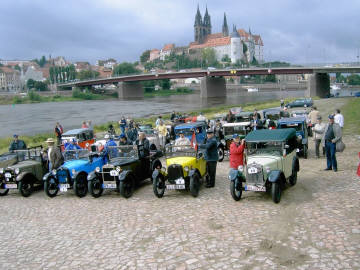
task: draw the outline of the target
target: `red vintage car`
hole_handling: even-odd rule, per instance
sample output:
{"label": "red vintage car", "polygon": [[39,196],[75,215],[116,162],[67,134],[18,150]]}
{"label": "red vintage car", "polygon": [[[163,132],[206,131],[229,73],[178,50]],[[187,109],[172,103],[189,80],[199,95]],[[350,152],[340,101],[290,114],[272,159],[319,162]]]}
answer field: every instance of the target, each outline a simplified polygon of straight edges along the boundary
{"label": "red vintage car", "polygon": [[63,151],[66,146],[72,139],[76,139],[77,143],[81,148],[88,149],[90,150],[90,146],[95,143],[95,139],[94,134],[92,129],[86,128],[82,128],[80,129],[76,129],[70,130],[62,134],[62,138],[61,136],[62,142],[61,148]]}

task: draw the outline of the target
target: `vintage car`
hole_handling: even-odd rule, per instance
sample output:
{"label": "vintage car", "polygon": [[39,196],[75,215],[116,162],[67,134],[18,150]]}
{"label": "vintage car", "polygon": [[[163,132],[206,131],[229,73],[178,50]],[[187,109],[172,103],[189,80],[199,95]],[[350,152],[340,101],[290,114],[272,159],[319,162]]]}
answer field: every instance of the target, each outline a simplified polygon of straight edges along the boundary
{"label": "vintage car", "polygon": [[42,186],[42,179],[45,174],[48,170],[47,167],[46,162],[43,158],[42,153],[42,146],[38,146],[34,147],[30,147],[25,150],[17,150],[12,153],[7,154],[2,156],[1,160],[1,164],[6,166],[0,168],[0,196],[4,196],[7,195],[10,189],[18,189],[22,195],[22,196],[27,197],[31,195],[35,186]]}
{"label": "vintage car", "polygon": [[247,112],[243,111],[245,112],[240,112],[236,114],[235,115],[235,122],[249,122],[251,121],[253,116],[253,112]]}
{"label": "vintage car", "polygon": [[82,128],[80,129],[76,129],[70,130],[62,134],[61,138],[62,142],[62,149],[63,151],[66,147],[66,146],[72,139],[76,139],[78,145],[82,148],[86,149],[90,149],[90,147],[95,141],[93,130],[88,128]]}
{"label": "vintage car", "polygon": [[144,125],[139,127],[139,130],[145,133],[146,134],[146,138],[149,140],[150,144],[150,150],[154,151],[159,150],[160,150],[160,141],[159,136],[156,130],[151,127],[151,125]]}
{"label": "vintage car", "polygon": [[306,109],[302,109],[304,110],[295,110],[291,111],[291,117],[305,117],[307,125],[308,135],[308,136],[312,137],[313,136],[312,131],[312,125],[310,120],[308,116],[308,115],[310,111]]}
{"label": "vintage car", "polygon": [[206,166],[206,162],[204,159],[203,154],[189,145],[177,146],[171,145],[167,145],[165,150],[166,166],[162,168],[156,167],[152,175],[153,183],[153,190],[156,197],[162,198],[166,189],[171,190],[190,190],[192,196],[197,197],[198,195],[202,179],[207,178]]}
{"label": "vintage car", "polygon": [[277,127],[278,129],[293,128],[296,130],[297,142],[297,147],[304,158],[306,159],[308,155],[308,130],[306,121],[305,117],[294,117],[290,118],[283,118],[279,120],[278,119]]}
{"label": "vintage car", "polygon": [[162,156],[162,151],[157,151],[151,152],[150,157],[144,158],[140,158],[140,154],[143,146],[131,145],[124,145],[126,146],[110,147],[109,154],[109,162],[102,167],[103,168],[98,167],[88,175],[88,188],[91,195],[96,198],[100,197],[105,189],[118,191],[123,197],[127,198],[131,197],[134,191],[135,187],[145,180],[151,178],[153,170],[156,168],[161,168],[162,164],[158,158]]}
{"label": "vintage car", "polygon": [[240,135],[240,139],[244,139],[247,134],[251,131],[250,122],[241,122],[237,123],[227,123],[223,125],[223,131],[224,139],[220,140],[224,150],[224,155],[228,155],[228,153],[230,149],[230,143],[231,145],[233,139],[233,135],[236,134]]}
{"label": "vintage car", "polygon": [[96,152],[91,152],[86,149],[79,149],[75,150],[67,150],[63,152],[64,157],[65,161],[63,165],[57,169],[52,171],[48,173],[43,177],[44,185],[44,190],[47,195],[51,198],[56,196],[58,192],[67,192],[69,188],[73,188],[75,193],[78,197],[82,197],[86,196],[87,192],[87,177],[89,173],[93,171],[97,168],[102,168],[106,161],[107,156],[104,152],[100,153]]}
{"label": "vintage car", "polygon": [[313,106],[313,102],[311,98],[300,98],[302,99],[297,99],[294,101],[290,102],[285,105],[287,108],[300,107],[309,107]]}
{"label": "vintage car", "polygon": [[290,113],[287,111],[280,108],[269,108],[271,109],[266,109],[262,110],[263,117],[264,127],[268,128],[271,127],[276,127],[277,123],[278,120],[285,117],[290,117]]}
{"label": "vintage car", "polygon": [[299,170],[299,161],[296,154],[297,146],[295,129],[290,128],[288,129],[277,129],[271,130],[265,129],[252,131],[246,137],[246,166],[239,166],[237,170],[231,169],[229,173],[230,187],[230,192],[234,200],[239,201],[242,195],[242,191],[250,191],[271,192],[272,200],[276,203],[280,202],[282,190],[283,190],[287,180],[293,186],[297,181],[297,173]]}

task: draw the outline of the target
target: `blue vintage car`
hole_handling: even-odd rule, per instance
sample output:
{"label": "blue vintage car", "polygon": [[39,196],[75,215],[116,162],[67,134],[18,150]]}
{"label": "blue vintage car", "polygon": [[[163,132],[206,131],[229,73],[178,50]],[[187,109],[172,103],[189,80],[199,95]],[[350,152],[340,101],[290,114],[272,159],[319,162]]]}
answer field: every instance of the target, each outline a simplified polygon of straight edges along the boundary
{"label": "blue vintage car", "polygon": [[299,150],[299,151],[303,156],[306,159],[308,155],[308,134],[306,118],[304,117],[292,117],[288,118],[285,118],[279,119],[277,123],[277,127],[278,129],[289,128],[293,128],[296,130],[297,142]]}
{"label": "blue vintage car", "polygon": [[63,165],[56,170],[52,170],[43,177],[45,193],[50,197],[55,197],[59,191],[62,192],[67,192],[68,189],[73,188],[75,193],[78,197],[82,197],[86,196],[87,192],[87,177],[90,172],[94,171],[97,167],[101,168],[105,164],[106,158],[105,154],[103,153],[100,154],[95,152],[91,152],[85,149],[78,149],[76,150],[72,150],[64,151],[63,153],[65,161]]}
{"label": "blue vintage car", "polygon": [[205,122],[189,122],[191,123],[186,123],[178,125],[174,128],[175,134],[176,139],[179,138],[179,132],[183,132],[185,136],[186,137],[191,141],[194,131],[196,135],[196,142],[199,143],[203,143],[206,137],[206,133],[207,125]]}

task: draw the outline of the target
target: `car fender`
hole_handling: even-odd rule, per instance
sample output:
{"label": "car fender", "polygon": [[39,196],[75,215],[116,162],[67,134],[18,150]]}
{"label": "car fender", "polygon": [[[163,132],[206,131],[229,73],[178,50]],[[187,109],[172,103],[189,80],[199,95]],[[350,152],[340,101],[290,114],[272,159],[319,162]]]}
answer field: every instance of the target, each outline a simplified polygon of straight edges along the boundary
{"label": "car fender", "polygon": [[52,175],[53,177],[52,172],[50,172],[46,173],[43,177],[43,181],[48,181],[51,177]]}
{"label": "car fender", "polygon": [[90,172],[87,176],[87,180],[90,181],[94,180],[94,179],[98,178],[98,177],[95,171]]}
{"label": "car fender", "polygon": [[191,177],[196,173],[201,177],[201,176],[200,172],[196,169],[193,169],[189,171],[188,176]]}
{"label": "car fender", "polygon": [[22,181],[25,177],[32,176],[30,177],[36,179],[35,175],[33,173],[29,172],[23,172],[21,173],[16,177],[16,181]]}
{"label": "car fender", "polygon": [[88,174],[84,171],[77,171],[79,172],[75,172],[72,176],[73,181],[74,180],[78,178],[77,177],[81,174],[85,174],[87,177]]}
{"label": "car fender", "polygon": [[298,172],[300,169],[299,161],[297,157],[294,157],[293,160],[292,164],[292,168],[293,168]]}
{"label": "car fender", "polygon": [[237,179],[238,174],[238,170],[232,169],[230,169],[228,176],[229,180],[231,181],[235,181],[236,177]]}
{"label": "car fender", "polygon": [[282,177],[282,171],[278,170],[275,170],[271,171],[268,175],[268,181],[273,183],[274,182],[278,182]]}
{"label": "car fender", "polygon": [[122,180],[126,179],[127,176],[133,172],[129,170],[125,170],[121,172],[118,177],[119,181],[124,181]]}
{"label": "car fender", "polygon": [[[153,171],[156,169],[160,169],[162,168],[162,164],[160,160],[158,159],[156,159],[152,161],[152,163],[151,167]],[[158,168],[159,167],[161,168]]]}

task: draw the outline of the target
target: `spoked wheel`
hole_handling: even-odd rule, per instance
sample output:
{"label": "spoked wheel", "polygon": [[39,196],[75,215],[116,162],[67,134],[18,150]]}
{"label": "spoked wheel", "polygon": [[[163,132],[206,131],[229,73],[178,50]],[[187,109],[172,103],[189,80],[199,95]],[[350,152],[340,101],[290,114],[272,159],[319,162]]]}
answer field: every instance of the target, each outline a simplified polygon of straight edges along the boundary
{"label": "spoked wheel", "polygon": [[235,181],[231,181],[230,184],[230,190],[232,198],[236,201],[239,201],[241,199],[242,193],[242,183],[236,179]]}
{"label": "spoked wheel", "polygon": [[198,174],[196,173],[194,173],[190,178],[190,190],[191,194],[193,197],[197,197],[199,192],[200,186],[200,179]]}
{"label": "spoked wheel", "polygon": [[294,168],[292,174],[289,178],[289,182],[291,186],[294,186],[296,184],[297,180],[297,172]]}
{"label": "spoked wheel", "polygon": [[273,182],[275,183],[272,183],[271,191],[272,199],[275,203],[279,203],[281,198],[281,193],[280,184],[277,182]]}
{"label": "spoked wheel", "polygon": [[0,184],[0,196],[6,196],[8,194],[9,190],[10,189],[5,189],[5,184]]}
{"label": "spoked wheel", "polygon": [[165,190],[165,182],[163,176],[159,174],[153,181],[153,191],[156,197],[161,198],[163,197]]}
{"label": "spoked wheel", "polygon": [[131,197],[134,191],[135,184],[135,180],[133,176],[130,174],[129,173],[123,181],[120,181],[119,189],[120,193],[124,198],[128,198]]}
{"label": "spoked wheel", "polygon": [[44,182],[44,188],[46,195],[52,198],[56,196],[59,190],[58,184],[56,183],[54,179],[50,179]]}
{"label": "spoked wheel", "polygon": [[86,196],[87,192],[87,183],[86,174],[81,173],[83,174],[78,175],[75,180],[74,183],[74,191],[77,196],[81,198],[82,197]]}
{"label": "spoked wheel", "polygon": [[88,189],[91,195],[95,198],[97,198],[101,196],[103,192],[102,181],[101,181],[97,179],[93,179],[95,180],[88,181]]}
{"label": "spoked wheel", "polygon": [[25,180],[20,181],[18,186],[21,194],[22,194],[23,197],[28,197],[32,194],[33,190],[33,182],[32,184],[31,180],[23,179]]}

